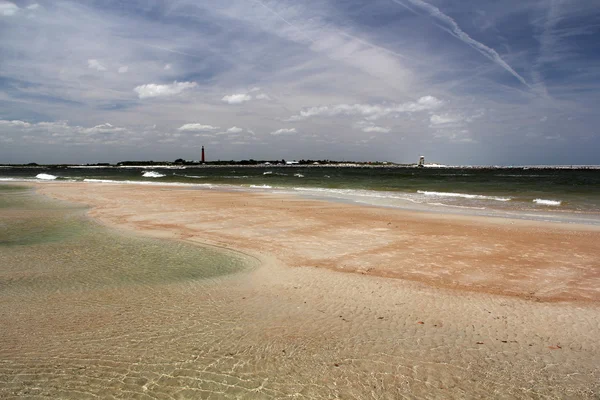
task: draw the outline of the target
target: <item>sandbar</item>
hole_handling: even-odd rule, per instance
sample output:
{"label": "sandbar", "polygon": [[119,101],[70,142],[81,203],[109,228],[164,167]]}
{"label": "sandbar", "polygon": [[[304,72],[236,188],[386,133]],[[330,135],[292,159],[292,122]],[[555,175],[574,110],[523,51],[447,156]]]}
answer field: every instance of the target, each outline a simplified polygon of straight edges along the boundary
{"label": "sandbar", "polygon": [[319,267],[340,271],[422,282],[432,286],[515,296],[541,301],[579,300],[597,302],[600,298],[600,227],[483,217],[474,217],[428,213],[312,200],[275,194],[184,189],[171,187],[73,183],[61,184],[38,185],[39,192],[53,197],[91,205],[90,215],[101,223],[151,234],[211,244],[235,249],[257,256],[272,256],[288,267]]}
{"label": "sandbar", "polygon": [[89,205],[88,215],[101,224],[131,233],[217,246],[250,255],[261,262],[256,268],[207,281],[170,282],[160,285],[132,285],[122,288],[0,295],[0,398],[189,398],[302,399],[499,398],[596,398],[600,392],[600,313],[598,288],[600,232],[595,227],[414,212],[311,200],[274,194],[151,186],[51,182],[35,186],[42,195]]}

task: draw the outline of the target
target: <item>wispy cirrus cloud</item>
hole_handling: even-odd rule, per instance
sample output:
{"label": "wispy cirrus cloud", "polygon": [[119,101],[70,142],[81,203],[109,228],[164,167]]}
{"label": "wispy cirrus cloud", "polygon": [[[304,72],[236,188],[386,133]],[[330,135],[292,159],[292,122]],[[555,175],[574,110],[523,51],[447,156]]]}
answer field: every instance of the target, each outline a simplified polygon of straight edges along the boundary
{"label": "wispy cirrus cloud", "polygon": [[[524,85],[530,88],[529,83],[508,64],[500,55],[497,51],[474,39],[460,28],[460,27],[454,19],[445,14],[437,7],[421,0],[391,0],[394,2],[405,7],[413,12],[417,12],[413,7],[430,15],[436,21],[436,25],[456,38],[462,41],[510,73]],[[410,4],[413,8],[407,5]]]}

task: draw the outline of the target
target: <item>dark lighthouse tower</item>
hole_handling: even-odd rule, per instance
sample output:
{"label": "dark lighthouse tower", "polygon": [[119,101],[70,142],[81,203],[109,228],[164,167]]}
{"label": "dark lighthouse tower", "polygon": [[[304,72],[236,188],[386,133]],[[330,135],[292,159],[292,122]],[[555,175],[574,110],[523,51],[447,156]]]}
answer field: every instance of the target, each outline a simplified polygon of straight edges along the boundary
{"label": "dark lighthouse tower", "polygon": [[205,161],[205,150],[203,145],[202,147],[201,158],[201,162],[204,163]]}

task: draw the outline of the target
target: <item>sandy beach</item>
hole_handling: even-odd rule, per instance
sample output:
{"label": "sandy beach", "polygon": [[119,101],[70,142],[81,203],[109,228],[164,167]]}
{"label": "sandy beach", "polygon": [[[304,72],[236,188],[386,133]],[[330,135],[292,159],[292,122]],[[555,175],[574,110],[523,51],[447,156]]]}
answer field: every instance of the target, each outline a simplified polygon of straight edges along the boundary
{"label": "sandy beach", "polygon": [[[318,201],[277,195],[154,186],[56,183],[37,185],[38,192],[49,197],[90,205],[89,215],[104,226],[155,237],[216,246],[244,253],[258,261],[256,268],[210,282],[191,282],[125,290],[60,293],[41,298],[5,299],[1,314],[4,321],[1,371],[2,397],[16,396],[78,398],[102,396],[149,398],[595,398],[600,394],[600,348],[597,340],[600,329],[600,229],[584,226],[423,213]],[[66,375],[71,377],[67,386],[59,384]],[[22,309],[37,310],[24,316]]]}
{"label": "sandy beach", "polygon": [[184,188],[87,184],[82,188],[81,184],[52,184],[39,186],[39,192],[52,197],[90,205],[92,209],[89,215],[104,224],[154,235],[227,247],[259,257],[274,257],[282,264],[291,267],[317,267],[362,274],[422,282],[432,286],[515,296],[541,301],[574,300],[597,302],[600,298],[600,227],[413,212],[310,200],[288,196],[242,192],[221,192],[213,190],[190,190]]}

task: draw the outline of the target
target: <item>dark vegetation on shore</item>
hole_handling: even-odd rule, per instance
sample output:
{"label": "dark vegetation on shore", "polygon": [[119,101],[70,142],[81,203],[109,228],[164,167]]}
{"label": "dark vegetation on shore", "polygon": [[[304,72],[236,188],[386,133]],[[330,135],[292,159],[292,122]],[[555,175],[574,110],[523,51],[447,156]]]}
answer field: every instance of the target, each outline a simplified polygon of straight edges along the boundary
{"label": "dark vegetation on shore", "polygon": [[178,159],[174,161],[155,161],[151,160],[145,161],[122,161],[114,164],[106,163],[71,164],[67,163],[63,164],[40,164],[36,163],[18,164],[5,164],[5,166],[18,167],[45,167],[49,166],[56,167],[71,167],[75,166],[98,167],[123,167],[146,166],[162,166],[166,167],[177,166],[194,166],[198,167],[205,166],[305,166],[345,166],[349,165],[356,166],[412,166],[416,164],[400,164],[389,162],[380,162],[378,161],[372,162],[340,161],[330,160],[303,160],[286,161],[285,159],[279,160],[256,160],[252,159],[246,160],[222,160],[202,162],[182,159]]}

